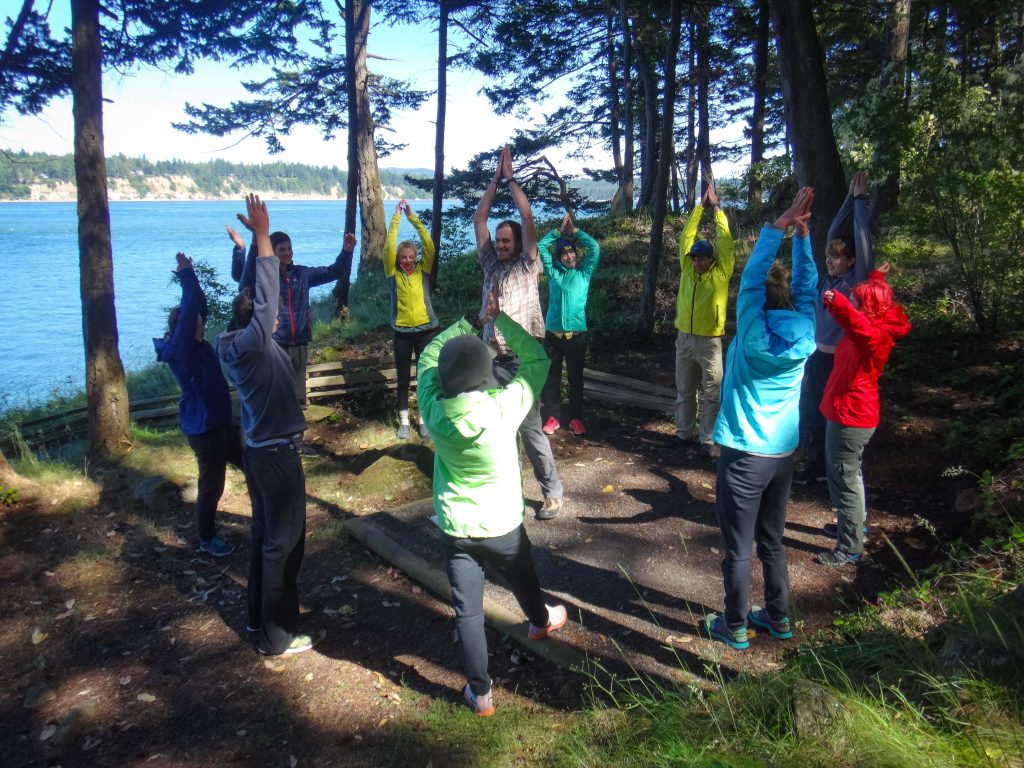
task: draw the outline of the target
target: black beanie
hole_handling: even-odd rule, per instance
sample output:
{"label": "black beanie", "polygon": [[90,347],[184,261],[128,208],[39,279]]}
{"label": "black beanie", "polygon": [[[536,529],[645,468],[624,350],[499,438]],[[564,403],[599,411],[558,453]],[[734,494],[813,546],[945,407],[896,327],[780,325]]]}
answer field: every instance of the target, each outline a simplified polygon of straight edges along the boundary
{"label": "black beanie", "polygon": [[466,392],[499,388],[500,386],[493,373],[494,352],[480,338],[472,334],[465,334],[450,339],[443,345],[438,358],[438,371],[443,394],[447,399]]}

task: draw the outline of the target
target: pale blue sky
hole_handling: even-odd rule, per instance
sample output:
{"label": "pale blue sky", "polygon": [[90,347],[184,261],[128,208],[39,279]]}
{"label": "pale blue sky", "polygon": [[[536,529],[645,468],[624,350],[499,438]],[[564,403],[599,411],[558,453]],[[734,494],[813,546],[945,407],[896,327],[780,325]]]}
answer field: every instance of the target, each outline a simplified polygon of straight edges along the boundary
{"label": "pale blue sky", "polygon": [[[242,138],[240,134],[222,138],[204,135],[189,136],[172,128],[170,123],[187,119],[182,109],[186,101],[224,106],[247,95],[239,84],[242,79],[254,79],[255,72],[243,73],[221,64],[200,63],[190,78],[148,68],[127,75],[108,73],[104,79],[104,129],[106,154],[143,155],[152,160],[176,158],[197,163],[217,158],[238,162],[258,163],[272,159],[317,165],[345,167],[346,159],[345,134],[326,143],[317,129],[300,126],[282,140],[286,150],[275,156],[268,155],[263,139]],[[517,128],[541,121],[567,85],[555,83],[553,99],[536,105],[528,121],[494,114],[487,100],[478,93],[484,79],[474,72],[455,70],[449,71],[445,158],[446,170],[465,166],[470,158],[511,138]],[[377,23],[371,30],[369,41],[370,69],[381,74],[412,80],[423,90],[436,89],[436,33],[429,25],[392,27]],[[0,117],[0,148],[63,154],[72,152],[73,134],[70,97],[54,102],[37,117],[22,117],[11,111]],[[381,161],[383,167],[432,167],[434,154],[434,122],[437,99],[433,96],[417,111],[396,113],[390,140],[409,145]],[[578,173],[583,163],[553,152],[551,158],[562,173]],[[611,167],[610,152],[604,151],[585,162],[592,167]],[[727,136],[735,137],[741,127],[713,134],[713,140]]]}

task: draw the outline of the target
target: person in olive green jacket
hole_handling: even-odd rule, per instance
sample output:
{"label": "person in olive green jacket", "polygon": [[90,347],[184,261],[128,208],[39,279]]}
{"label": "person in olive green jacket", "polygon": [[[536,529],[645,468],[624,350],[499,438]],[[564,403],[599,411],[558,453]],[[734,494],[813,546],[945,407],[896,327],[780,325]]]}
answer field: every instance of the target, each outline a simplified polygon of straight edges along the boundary
{"label": "person in olive green jacket", "polygon": [[[574,226],[570,213],[566,213],[560,228],[545,235],[538,244],[539,256],[549,285],[549,295],[544,346],[552,363],[543,392],[543,403],[548,415],[543,427],[544,433],[551,434],[560,427],[561,409],[561,371],[564,358],[569,387],[569,427],[577,436],[587,433],[583,421],[583,373],[587,339],[586,307],[591,280],[600,260],[600,247],[594,238]],[[577,240],[582,253],[577,254]]]}
{"label": "person in olive green jacket", "polygon": [[[436,331],[438,324],[430,299],[430,279],[434,267],[435,247],[431,237],[419,218],[412,210],[407,200],[403,198],[398,203],[390,224],[383,259],[383,264],[390,291],[390,321],[394,334],[394,352],[397,376],[397,407],[399,415],[399,425],[396,436],[403,440],[408,438],[410,429],[408,397],[411,376],[410,367],[413,355],[419,356]],[[423,259],[418,261],[415,243],[408,240],[396,245],[400,218],[403,211],[416,230],[422,243]],[[426,440],[429,436],[420,413],[419,428],[420,437]]]}
{"label": "person in olive green jacket", "polygon": [[[698,417],[698,398],[700,402],[699,432],[698,437],[701,454],[712,459],[718,454],[712,438],[719,407],[720,389],[723,373],[722,343],[728,297],[728,284],[735,266],[734,246],[727,219],[718,202],[713,183],[708,186],[701,204],[695,207],[686,224],[679,242],[680,276],[675,325],[677,329],[675,373],[677,393],[675,408],[676,439],[688,446],[693,440]],[[707,240],[694,240],[706,204],[712,205],[716,229],[717,247]]]}
{"label": "person in olive green jacket", "polygon": [[436,336],[420,355],[417,374],[420,408],[435,445],[433,481],[434,504],[456,616],[456,629],[468,682],[463,695],[480,717],[494,714],[483,613],[484,564],[490,565],[508,584],[529,621],[529,638],[539,641],[564,625],[568,616],[564,606],[547,606],[534,568],[530,541],[523,525],[525,508],[516,433],[524,417],[533,405],[550,366],[542,346],[521,327],[497,309],[497,298],[492,290],[480,317],[485,324],[492,321],[521,362],[514,378],[503,388],[494,376],[492,351],[475,333],[473,325],[463,319]]}

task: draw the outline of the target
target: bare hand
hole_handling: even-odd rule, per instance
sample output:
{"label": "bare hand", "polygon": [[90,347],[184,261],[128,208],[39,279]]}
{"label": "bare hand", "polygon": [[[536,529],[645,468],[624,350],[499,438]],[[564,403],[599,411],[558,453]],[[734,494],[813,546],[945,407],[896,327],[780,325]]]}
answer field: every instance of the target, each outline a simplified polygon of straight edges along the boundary
{"label": "bare hand", "polygon": [[354,251],[357,242],[356,237],[354,233],[345,233],[343,243],[343,250],[350,251]]}
{"label": "bare hand", "polygon": [[256,235],[269,235],[269,216],[266,208],[266,204],[262,202],[258,196],[254,194],[248,194],[245,199],[247,211],[247,215],[236,214],[245,227],[251,231]]}
{"label": "bare hand", "polygon": [[891,265],[889,262],[885,262],[880,267],[876,268],[885,275],[888,275],[891,269]]}
{"label": "bare hand", "polygon": [[826,291],[823,295],[823,302],[827,305],[833,303],[835,296],[835,291],[830,289]]}
{"label": "bare hand", "polygon": [[406,198],[401,198],[398,203],[397,208],[400,212],[402,212],[408,217],[411,213],[411,208]]}
{"label": "bare hand", "polygon": [[510,180],[514,178],[514,171],[510,146],[506,145],[503,149],[500,168],[502,177]]}
{"label": "bare hand", "polygon": [[798,231],[802,236],[807,234],[807,222],[810,216],[814,193],[812,187],[801,187],[789,208],[776,219],[775,226],[784,229],[791,225],[796,225]]}
{"label": "bare hand", "polygon": [[484,304],[481,309],[479,317],[482,323],[489,323],[495,318],[500,311],[498,303],[497,293],[493,288],[488,291]]}
{"label": "bare hand", "polygon": [[236,247],[244,249],[244,241],[242,237],[229,225],[225,225],[228,234],[230,238]]}
{"label": "bare hand", "polygon": [[719,204],[719,199],[715,190],[714,183],[710,182],[706,191],[705,196],[706,203],[715,206]]}
{"label": "bare hand", "polygon": [[184,252],[178,252],[175,257],[177,264],[177,270],[193,268],[193,264],[191,259],[185,256]]}
{"label": "bare hand", "polygon": [[568,236],[572,234],[575,230],[571,215],[567,212],[564,216],[559,230],[563,235]]}
{"label": "bare hand", "polygon": [[[251,232],[253,231],[243,214],[236,214],[236,217],[243,226]],[[244,245],[241,240],[235,242],[240,245],[240,247]]]}
{"label": "bare hand", "polygon": [[862,170],[854,174],[850,187],[850,194],[855,197],[863,196],[869,194],[869,181],[867,173]]}

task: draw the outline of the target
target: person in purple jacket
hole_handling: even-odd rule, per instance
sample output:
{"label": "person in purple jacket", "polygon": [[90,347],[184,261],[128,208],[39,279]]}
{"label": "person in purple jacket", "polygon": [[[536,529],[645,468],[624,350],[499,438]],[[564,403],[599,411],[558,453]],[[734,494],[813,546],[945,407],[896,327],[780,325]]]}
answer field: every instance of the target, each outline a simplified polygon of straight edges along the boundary
{"label": "person in purple jacket", "polygon": [[232,407],[228,387],[213,346],[204,339],[205,324],[208,312],[206,299],[198,282],[191,260],[180,252],[176,254],[178,279],[183,287],[180,306],[170,311],[166,336],[153,339],[158,361],[168,364],[180,387],[179,414],[180,426],[195,455],[198,466],[198,491],[195,507],[195,527],[199,542],[199,550],[215,557],[223,557],[231,554],[236,547],[216,535],[215,514],[224,489],[227,462],[241,469],[242,459],[240,435],[232,423]]}

